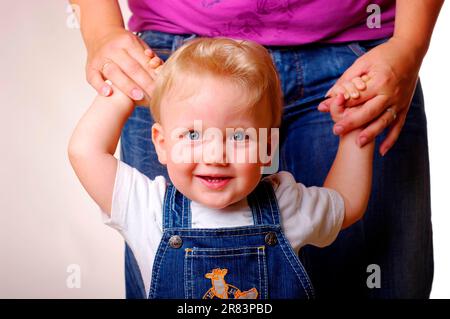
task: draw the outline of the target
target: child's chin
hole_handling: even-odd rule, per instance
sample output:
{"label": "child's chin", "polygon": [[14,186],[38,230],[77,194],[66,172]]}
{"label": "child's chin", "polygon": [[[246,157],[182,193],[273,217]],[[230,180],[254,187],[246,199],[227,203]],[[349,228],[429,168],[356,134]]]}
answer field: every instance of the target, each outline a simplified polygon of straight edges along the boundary
{"label": "child's chin", "polygon": [[232,204],[232,202],[228,200],[222,200],[215,198],[211,197],[209,198],[202,198],[198,200],[198,202],[207,207],[213,209],[222,209]]}

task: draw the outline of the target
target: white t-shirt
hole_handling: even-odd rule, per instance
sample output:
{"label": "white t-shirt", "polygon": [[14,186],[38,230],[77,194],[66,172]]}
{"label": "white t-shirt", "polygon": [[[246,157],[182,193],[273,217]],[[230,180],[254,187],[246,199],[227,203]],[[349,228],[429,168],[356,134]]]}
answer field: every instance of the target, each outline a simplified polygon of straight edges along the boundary
{"label": "white t-shirt", "polygon": [[[115,181],[110,218],[103,212],[104,222],[119,231],[133,252],[139,266],[147,295],[149,291],[154,259],[163,234],[162,225],[162,217],[164,197],[166,188],[166,180],[163,176],[159,176],[152,180],[127,164],[118,160],[118,166]],[[332,243],[340,231],[344,216],[344,203],[342,197],[334,190],[317,187],[305,187],[302,183],[297,183],[292,175],[287,172],[280,172],[265,178],[272,182],[280,210],[280,221],[284,234],[297,254],[302,246],[309,244],[320,247],[326,246]],[[223,209],[212,209],[193,201],[191,203],[191,223],[193,228],[216,228],[254,225],[252,212],[245,199]]]}

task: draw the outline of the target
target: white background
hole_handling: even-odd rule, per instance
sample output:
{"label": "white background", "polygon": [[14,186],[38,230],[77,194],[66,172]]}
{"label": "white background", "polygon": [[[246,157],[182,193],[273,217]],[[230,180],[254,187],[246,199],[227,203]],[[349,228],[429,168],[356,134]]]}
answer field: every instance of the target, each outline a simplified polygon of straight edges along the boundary
{"label": "white background", "polygon": [[[96,94],[86,83],[84,76],[85,51],[78,29],[71,29],[71,20],[66,1],[42,0],[38,1],[3,1],[0,13],[1,56],[0,63],[0,99],[1,103],[0,132],[1,161],[0,174],[0,298],[122,298],[124,294],[123,265],[123,241],[116,232],[103,225],[97,207],[80,185],[68,162],[66,152],[68,139],[75,125]],[[423,64],[421,74],[428,119],[431,169],[435,264],[435,276],[431,297],[436,298],[450,298],[450,224],[447,183],[450,178],[448,136],[450,113],[448,100],[450,64],[449,57],[450,6],[446,3],[437,24],[429,52]],[[78,264],[81,270],[81,288],[66,288],[67,268],[72,264]],[[130,15],[124,5],[125,17]]]}

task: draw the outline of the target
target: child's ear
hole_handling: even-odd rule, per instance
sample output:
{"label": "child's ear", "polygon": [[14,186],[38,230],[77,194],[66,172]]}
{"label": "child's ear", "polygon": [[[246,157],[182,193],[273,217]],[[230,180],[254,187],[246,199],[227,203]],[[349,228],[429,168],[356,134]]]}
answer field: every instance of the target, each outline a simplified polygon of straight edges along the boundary
{"label": "child's ear", "polygon": [[164,143],[165,143],[164,131],[162,127],[159,123],[154,123],[151,130],[152,136],[152,141],[155,147],[157,154],[159,162],[164,165],[167,164],[167,154]]}

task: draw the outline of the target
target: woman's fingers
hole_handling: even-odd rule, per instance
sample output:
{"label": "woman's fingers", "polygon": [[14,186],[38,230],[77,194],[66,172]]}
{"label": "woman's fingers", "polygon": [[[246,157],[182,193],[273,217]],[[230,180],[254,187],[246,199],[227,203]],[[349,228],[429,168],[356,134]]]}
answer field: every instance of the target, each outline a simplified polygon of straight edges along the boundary
{"label": "woman's fingers", "polygon": [[359,134],[357,143],[361,147],[370,142],[377,136],[383,132],[387,128],[395,123],[397,118],[396,107],[393,106],[389,108],[384,112],[374,121]]}
{"label": "woman's fingers", "polygon": [[[129,55],[127,51],[123,50],[119,50],[113,55],[114,63],[121,69],[121,73],[116,72],[116,76],[127,75],[119,80],[121,81],[117,83],[117,79],[109,78],[119,89],[132,98],[135,99],[132,95],[132,91],[135,92],[139,91],[143,94],[147,92],[151,92],[153,89],[153,84],[154,82],[148,71],[137,61]],[[131,90],[127,90],[127,88],[131,88]],[[122,86],[126,84],[126,87]]]}
{"label": "woman's fingers", "polygon": [[115,62],[109,62],[103,66],[103,74],[118,88],[123,92],[136,101],[141,101],[144,97],[144,93],[134,81],[129,78]]}
{"label": "woman's fingers", "polygon": [[386,137],[381,144],[379,148],[379,153],[383,156],[389,151],[396,142],[405,123],[407,115],[408,109],[408,108],[399,113],[397,118],[393,124]]}
{"label": "woman's fingers", "polygon": [[87,80],[90,85],[98,92],[98,94],[105,96],[109,96],[111,94],[112,90],[110,86],[105,82],[101,74],[98,70],[92,68],[87,71]]}
{"label": "woman's fingers", "polygon": [[381,95],[377,95],[366,102],[356,111],[344,116],[342,120],[335,124],[333,130],[336,135],[344,134],[354,129],[361,127],[366,124],[372,121],[380,115],[386,108],[388,100],[387,96]]}

